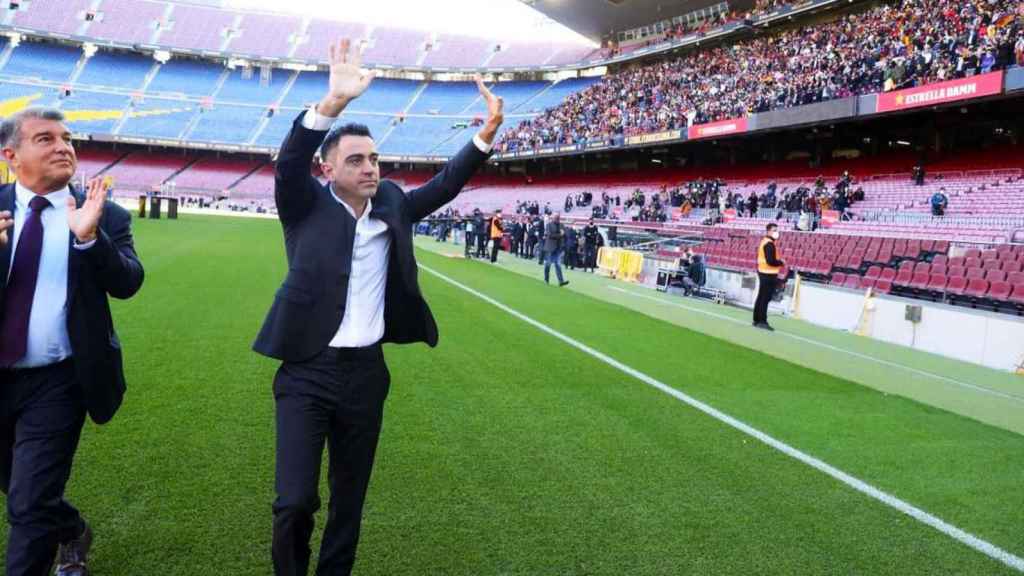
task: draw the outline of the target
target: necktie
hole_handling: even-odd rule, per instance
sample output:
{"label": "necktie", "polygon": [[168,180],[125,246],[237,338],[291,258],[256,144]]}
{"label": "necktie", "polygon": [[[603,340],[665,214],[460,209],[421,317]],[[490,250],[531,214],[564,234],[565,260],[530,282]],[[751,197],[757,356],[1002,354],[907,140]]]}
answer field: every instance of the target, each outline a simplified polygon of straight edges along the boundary
{"label": "necktie", "polygon": [[18,239],[0,318],[0,367],[9,367],[26,355],[30,314],[36,286],[43,241],[43,226],[41,218],[41,212],[52,204],[43,196],[34,196],[29,203],[29,211]]}

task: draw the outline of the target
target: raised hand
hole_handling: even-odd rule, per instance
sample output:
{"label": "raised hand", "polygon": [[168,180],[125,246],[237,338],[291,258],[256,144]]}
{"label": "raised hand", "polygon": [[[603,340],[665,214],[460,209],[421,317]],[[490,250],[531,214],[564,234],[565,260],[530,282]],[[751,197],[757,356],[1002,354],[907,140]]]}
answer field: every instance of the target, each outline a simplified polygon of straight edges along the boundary
{"label": "raised hand", "polygon": [[504,119],[503,110],[503,98],[495,96],[484,83],[481,76],[478,73],[474,78],[479,91],[487,105],[488,111],[488,123],[493,123],[497,126],[501,125]]}
{"label": "raised hand", "polygon": [[318,107],[318,112],[326,116],[337,116],[351,100],[355,99],[365,92],[375,76],[374,71],[365,71],[361,69],[361,57],[358,48],[354,50],[349,39],[341,39],[338,43],[329,45],[329,63],[330,67],[328,92]]}
{"label": "raised hand", "polygon": [[480,93],[487,105],[488,111],[488,117],[484,126],[478,134],[481,139],[488,144],[492,144],[496,135],[498,129],[503,122],[504,118],[503,111],[503,99],[493,94],[484,84],[481,76],[477,73],[475,80]]}
{"label": "raised hand", "polygon": [[6,246],[8,239],[8,234],[7,230],[13,227],[14,223],[12,213],[9,211],[0,211],[0,248]]}
{"label": "raised hand", "polygon": [[88,183],[85,202],[79,209],[73,196],[67,198],[68,221],[70,229],[79,243],[87,243],[96,239],[98,225],[104,208],[107,187],[101,178],[93,178]]}

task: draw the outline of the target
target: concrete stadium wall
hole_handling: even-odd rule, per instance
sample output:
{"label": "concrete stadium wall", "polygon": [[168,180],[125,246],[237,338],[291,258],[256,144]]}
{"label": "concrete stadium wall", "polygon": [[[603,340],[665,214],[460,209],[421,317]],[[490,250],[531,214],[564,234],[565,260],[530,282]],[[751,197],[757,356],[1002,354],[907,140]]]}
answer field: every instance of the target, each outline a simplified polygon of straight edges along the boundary
{"label": "concrete stadium wall", "polygon": [[[868,337],[1006,371],[1014,371],[1024,360],[1024,319],[1014,316],[892,296],[877,296],[865,302],[865,292],[805,283],[801,287],[795,315],[801,319],[820,325],[859,333]],[[914,323],[906,319],[907,306],[921,306],[921,322]]]}
{"label": "concrete stadium wall", "polygon": [[[791,280],[781,301],[771,303],[770,312],[792,316],[823,327],[858,333],[864,336],[1001,370],[1013,371],[1024,362],[1024,318],[1015,316],[887,295],[876,296],[866,301],[864,291],[852,290],[805,282],[801,283],[798,301],[793,301],[795,281]],[[726,291],[728,303],[751,308],[756,292],[756,275],[709,268],[707,272],[707,286]],[[907,305],[921,306],[921,320],[916,324],[906,320]]]}

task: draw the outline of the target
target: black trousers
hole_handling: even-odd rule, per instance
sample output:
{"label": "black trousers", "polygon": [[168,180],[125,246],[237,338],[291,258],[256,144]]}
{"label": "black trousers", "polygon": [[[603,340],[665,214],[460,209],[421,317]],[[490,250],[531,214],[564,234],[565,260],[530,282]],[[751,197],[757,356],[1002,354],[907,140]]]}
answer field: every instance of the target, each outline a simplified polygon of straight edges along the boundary
{"label": "black trousers", "polygon": [[485,258],[487,255],[486,251],[487,239],[487,233],[477,233],[477,251],[476,256],[480,258]]}
{"label": "black trousers", "polygon": [[537,244],[537,240],[535,239],[528,239],[526,242],[526,247],[524,257],[531,259],[535,256],[534,255],[535,248]]}
{"label": "black trousers", "polygon": [[20,370],[0,370],[0,487],[7,497],[7,515],[10,528],[8,536],[6,559],[6,576],[45,576],[51,571],[58,545],[78,537],[84,528],[84,522],[78,511],[64,499],[64,490],[70,475],[86,412],[80,390],[74,382],[74,368],[71,359],[48,367]]}
{"label": "black trousers", "polygon": [[501,242],[501,238],[491,238],[491,245],[492,243],[491,250],[490,261],[493,263],[497,261],[497,257],[500,247]]}
{"label": "black trousers", "polygon": [[775,274],[769,274],[759,273],[759,286],[754,308],[753,323],[767,323],[767,311],[769,303],[774,296],[778,281],[778,276]]}
{"label": "black trousers", "polygon": [[584,262],[583,267],[592,271],[596,268],[597,251],[597,247],[587,245],[584,249]]}
{"label": "black trousers", "polygon": [[318,486],[323,449],[326,440],[328,451],[330,501],[316,572],[317,576],[348,576],[354,564],[360,528],[363,504],[371,473],[382,420],[383,407],[390,385],[390,377],[380,345],[356,349],[327,349],[308,361],[281,364],[274,381],[276,408],[276,472],[272,552],[275,576],[306,576],[311,555],[310,540],[314,526],[314,514],[319,508]]}

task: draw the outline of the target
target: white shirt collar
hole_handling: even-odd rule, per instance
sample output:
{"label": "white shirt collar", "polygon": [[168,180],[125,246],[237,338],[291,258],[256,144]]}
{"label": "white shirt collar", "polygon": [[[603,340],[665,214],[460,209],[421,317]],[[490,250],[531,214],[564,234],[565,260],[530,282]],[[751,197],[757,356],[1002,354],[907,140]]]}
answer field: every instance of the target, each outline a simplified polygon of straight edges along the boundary
{"label": "white shirt collar", "polygon": [[[59,190],[43,195],[51,204],[56,210],[64,210],[66,206],[66,200],[70,195],[70,189],[67,185]],[[27,208],[30,202],[37,194],[23,186],[20,182],[16,182],[16,197],[19,205]]]}
{"label": "white shirt collar", "polygon": [[337,195],[334,193],[333,182],[328,187],[333,198],[347,210],[354,219],[359,220],[362,218],[367,218],[372,208],[372,198],[367,198],[367,203],[363,212],[363,216],[361,218],[357,218],[354,209]]}

